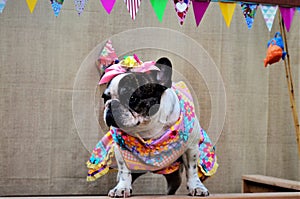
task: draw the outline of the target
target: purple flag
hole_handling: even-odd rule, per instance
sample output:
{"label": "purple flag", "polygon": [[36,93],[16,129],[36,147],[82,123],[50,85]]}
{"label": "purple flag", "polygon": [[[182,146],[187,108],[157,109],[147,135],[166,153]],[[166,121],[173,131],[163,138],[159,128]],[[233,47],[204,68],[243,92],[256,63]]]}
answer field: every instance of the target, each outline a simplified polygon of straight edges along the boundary
{"label": "purple flag", "polygon": [[200,23],[202,18],[208,7],[210,2],[209,1],[207,2],[202,2],[192,1],[194,13],[195,18],[196,22],[196,24],[198,27]]}
{"label": "purple flag", "polygon": [[116,1],[117,0],[100,0],[100,1],[102,4],[107,13],[110,14],[111,10],[112,12],[112,8],[113,8]]}
{"label": "purple flag", "polygon": [[282,18],[286,28],[287,32],[289,32],[290,28],[293,18],[295,11],[295,6],[294,8],[280,7],[279,7]]}

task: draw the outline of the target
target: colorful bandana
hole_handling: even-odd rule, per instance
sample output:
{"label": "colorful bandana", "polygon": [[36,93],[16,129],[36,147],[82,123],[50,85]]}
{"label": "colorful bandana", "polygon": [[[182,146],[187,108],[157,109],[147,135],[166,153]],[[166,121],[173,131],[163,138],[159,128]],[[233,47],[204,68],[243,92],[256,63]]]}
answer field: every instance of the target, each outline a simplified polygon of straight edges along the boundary
{"label": "colorful bandana", "polygon": [[[118,168],[114,156],[114,144],[117,144],[126,163],[127,167],[131,170],[152,171],[161,174],[168,174],[178,170],[180,166],[180,162],[177,161],[189,146],[189,144],[195,137],[193,130],[195,118],[194,106],[191,94],[184,82],[178,82],[172,86],[177,95],[180,102],[181,113],[177,122],[171,127],[158,139],[151,139],[144,142],[137,138],[129,135],[117,128],[112,127],[108,133],[99,141],[92,153],[87,165],[89,169],[87,179],[89,181],[93,181],[107,173],[112,168]],[[200,151],[198,163],[198,176],[203,179],[214,174],[216,172],[218,165],[216,161],[215,149],[210,140],[206,132],[200,127],[199,151]]]}

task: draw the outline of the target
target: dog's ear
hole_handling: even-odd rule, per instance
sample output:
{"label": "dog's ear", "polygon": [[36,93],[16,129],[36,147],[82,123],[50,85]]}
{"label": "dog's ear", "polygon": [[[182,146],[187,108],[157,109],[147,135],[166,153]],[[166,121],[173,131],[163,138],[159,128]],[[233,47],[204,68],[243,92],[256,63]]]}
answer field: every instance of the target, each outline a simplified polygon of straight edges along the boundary
{"label": "dog's ear", "polygon": [[158,72],[156,77],[159,83],[164,86],[168,88],[170,88],[172,85],[172,65],[171,61],[167,58],[165,57],[163,57],[157,60],[155,65],[161,70]]}

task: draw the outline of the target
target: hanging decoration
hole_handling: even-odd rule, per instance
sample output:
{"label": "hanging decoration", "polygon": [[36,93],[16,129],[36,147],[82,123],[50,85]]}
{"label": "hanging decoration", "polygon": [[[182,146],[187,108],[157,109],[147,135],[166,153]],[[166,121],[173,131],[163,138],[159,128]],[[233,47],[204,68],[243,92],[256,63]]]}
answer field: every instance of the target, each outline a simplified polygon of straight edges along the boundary
{"label": "hanging decoration", "polygon": [[124,0],[124,1],[131,16],[132,20],[135,20],[136,15],[140,6],[141,0]]}
{"label": "hanging decoration", "polygon": [[38,0],[26,0],[28,7],[30,11],[30,13],[33,13],[35,7]]}
{"label": "hanging decoration", "polygon": [[279,7],[282,18],[286,28],[287,32],[289,32],[290,28],[293,18],[295,12],[295,8],[281,7]]}
{"label": "hanging decoration", "polygon": [[189,0],[173,0],[175,8],[175,10],[177,14],[179,21],[180,25],[183,25],[184,21],[190,5],[191,3],[191,1]]}
{"label": "hanging decoration", "polygon": [[256,11],[258,6],[258,4],[245,3],[241,3],[241,5],[242,11],[246,21],[248,28],[249,29],[251,29],[253,24],[255,15],[256,15]]}
{"label": "hanging decoration", "polygon": [[272,64],[280,61],[280,59],[285,59],[286,53],[284,50],[284,43],[281,34],[278,32],[276,32],[274,37],[269,40],[267,45],[268,47],[268,48],[267,52],[266,57],[264,60],[264,65],[266,68],[268,64]]}
{"label": "hanging decoration", "polygon": [[267,27],[269,31],[270,32],[272,28],[275,16],[276,16],[276,11],[277,13],[278,6],[262,5],[260,5],[260,8],[265,21]]}
{"label": "hanging decoration", "polygon": [[297,9],[300,13],[300,7],[297,7]]}
{"label": "hanging decoration", "polygon": [[210,3],[210,1],[204,2],[192,1],[194,13],[196,23],[197,27],[198,27],[201,21],[203,16],[207,9]]}
{"label": "hanging decoration", "polygon": [[101,74],[105,72],[104,71],[109,65],[113,64],[118,60],[118,56],[117,56],[113,47],[112,44],[111,40],[108,40],[102,50],[96,64]]}
{"label": "hanging decoration", "polygon": [[219,2],[219,5],[223,16],[226,23],[227,27],[230,27],[231,22],[232,18],[236,5],[236,3],[230,2]]}
{"label": "hanging decoration", "polygon": [[159,21],[162,22],[162,21],[164,14],[164,13],[168,0],[150,0],[151,4],[156,15]]}
{"label": "hanging decoration", "polygon": [[2,13],[5,7],[6,3],[7,0],[0,0],[0,15]]}
{"label": "hanging decoration", "polygon": [[117,0],[100,0],[101,3],[104,8],[108,14],[110,14],[113,8],[116,1]]}
{"label": "hanging decoration", "polygon": [[85,6],[88,1],[89,0],[74,0],[75,7],[78,13],[78,15],[82,15],[81,14],[83,11]]}
{"label": "hanging decoration", "polygon": [[65,0],[50,0],[51,5],[54,12],[54,15],[57,17],[59,14],[62,7],[62,5],[64,1]]}

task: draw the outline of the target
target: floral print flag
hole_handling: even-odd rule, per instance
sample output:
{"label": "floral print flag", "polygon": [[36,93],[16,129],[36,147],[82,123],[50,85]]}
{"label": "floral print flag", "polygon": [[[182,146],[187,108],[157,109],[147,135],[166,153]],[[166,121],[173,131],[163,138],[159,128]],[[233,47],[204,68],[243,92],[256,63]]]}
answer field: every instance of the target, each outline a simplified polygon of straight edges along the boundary
{"label": "floral print flag", "polygon": [[254,17],[255,17],[258,4],[241,3],[241,5],[242,11],[246,21],[248,28],[249,29],[251,29],[254,21]]}
{"label": "floral print flag", "polygon": [[50,0],[51,5],[54,12],[54,15],[57,17],[59,14],[62,7],[62,5],[64,1],[65,0]]}
{"label": "floral print flag", "polygon": [[78,15],[82,15],[81,14],[83,11],[85,6],[88,1],[89,0],[74,0],[75,7],[78,13]]}

